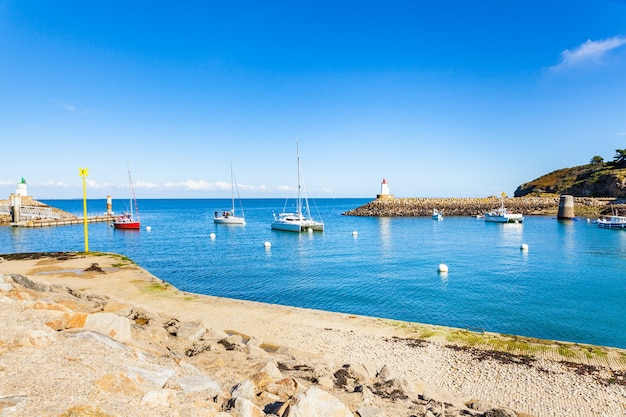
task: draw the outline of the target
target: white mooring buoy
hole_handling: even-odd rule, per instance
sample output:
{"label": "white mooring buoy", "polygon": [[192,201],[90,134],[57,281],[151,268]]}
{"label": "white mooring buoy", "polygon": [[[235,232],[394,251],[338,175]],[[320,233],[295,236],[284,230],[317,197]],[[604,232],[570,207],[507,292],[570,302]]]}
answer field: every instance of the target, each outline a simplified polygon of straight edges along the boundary
{"label": "white mooring buoy", "polygon": [[147,226],[146,229],[146,231],[150,232],[151,231],[151,227],[149,226]]}
{"label": "white mooring buoy", "polygon": [[438,267],[438,272],[445,273],[449,272],[448,271],[448,266],[446,264],[442,263],[440,263]]}
{"label": "white mooring buoy", "polygon": [[264,242],[264,247],[267,249],[271,248],[271,242],[267,241]]}
{"label": "white mooring buoy", "polygon": [[353,236],[357,236],[358,235],[357,231],[353,231],[352,234]]}
{"label": "white mooring buoy", "polygon": [[210,235],[210,239],[213,240],[215,240],[216,237],[215,233],[211,233]]}
{"label": "white mooring buoy", "polygon": [[528,245],[526,243],[522,243],[520,247],[520,250],[525,251],[529,250],[528,249]]}

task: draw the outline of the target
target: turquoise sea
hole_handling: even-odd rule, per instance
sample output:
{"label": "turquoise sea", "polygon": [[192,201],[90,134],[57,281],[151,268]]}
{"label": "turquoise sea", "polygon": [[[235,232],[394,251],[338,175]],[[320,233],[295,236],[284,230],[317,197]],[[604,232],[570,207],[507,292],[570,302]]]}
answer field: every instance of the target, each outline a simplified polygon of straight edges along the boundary
{"label": "turquoise sea", "polygon": [[[272,213],[282,211],[285,199],[243,199],[243,205],[247,222],[245,226],[213,225],[213,211],[230,208],[230,200],[206,199],[149,199],[138,201],[142,224],[142,231],[119,231],[105,223],[89,224],[89,247],[91,251],[105,251],[125,254],[150,272],[182,290],[225,297],[417,322],[475,329],[543,338],[626,348],[626,231],[600,229],[586,219],[561,221],[545,216],[527,216],[524,224],[495,224],[469,217],[447,217],[440,222],[425,218],[371,218],[342,216],[343,212],[358,207],[372,199],[315,199],[314,204],[326,224],[325,233],[299,234],[271,230]],[[37,229],[0,227],[0,253],[47,251],[82,251],[84,247],[83,225]],[[82,216],[82,200],[53,200],[45,203]],[[89,215],[100,214],[106,210],[106,200],[88,200]],[[113,209],[118,212],[126,208],[127,202],[114,199]],[[439,263],[445,263],[450,270],[446,276],[437,272]],[[519,250],[523,243],[528,244],[528,251]]]}

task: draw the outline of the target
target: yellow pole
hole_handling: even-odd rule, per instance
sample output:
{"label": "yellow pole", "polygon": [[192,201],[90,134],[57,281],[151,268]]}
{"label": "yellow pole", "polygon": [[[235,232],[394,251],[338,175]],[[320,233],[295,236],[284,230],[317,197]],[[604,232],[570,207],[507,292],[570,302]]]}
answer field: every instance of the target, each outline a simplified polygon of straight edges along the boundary
{"label": "yellow pole", "polygon": [[87,213],[86,190],[86,178],[88,175],[88,168],[79,168],[80,175],[82,178],[83,192],[83,196],[84,218],[83,216],[85,243],[85,253],[89,252],[88,239],[88,232]]}

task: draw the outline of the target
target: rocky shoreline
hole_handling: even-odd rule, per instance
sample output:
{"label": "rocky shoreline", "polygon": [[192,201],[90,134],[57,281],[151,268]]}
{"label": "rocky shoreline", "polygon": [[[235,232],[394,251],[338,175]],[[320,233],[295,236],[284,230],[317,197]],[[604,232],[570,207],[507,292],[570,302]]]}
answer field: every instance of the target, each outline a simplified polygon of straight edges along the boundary
{"label": "rocky shoreline", "polygon": [[[622,416],[626,408],[626,352],[617,349],[511,338],[495,334],[476,334],[439,327],[220,298],[181,292],[121,256],[112,254],[49,253],[4,255],[0,262],[0,318],[4,326],[0,336],[0,416],[48,416],[303,417],[464,417]],[[524,354],[509,353],[504,346],[517,350],[527,347]]]}
{"label": "rocky shoreline", "polygon": [[[378,198],[366,204],[342,214],[350,216],[395,217],[410,217],[431,216],[434,208],[442,212],[447,216],[477,216],[500,207],[502,198],[492,197],[482,198]],[[504,198],[504,205],[509,211],[526,215],[556,215],[558,212],[560,197],[532,197]],[[623,199],[574,197],[574,210],[576,216],[596,218],[611,213],[612,207],[621,210],[626,209],[626,203]]]}

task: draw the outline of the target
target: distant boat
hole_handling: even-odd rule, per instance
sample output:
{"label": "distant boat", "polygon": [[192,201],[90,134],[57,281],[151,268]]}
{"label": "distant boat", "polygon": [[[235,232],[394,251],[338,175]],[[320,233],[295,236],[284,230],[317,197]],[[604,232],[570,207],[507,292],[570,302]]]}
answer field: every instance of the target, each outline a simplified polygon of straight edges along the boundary
{"label": "distant boat", "polygon": [[113,227],[117,229],[127,229],[135,230],[140,229],[140,222],[138,208],[131,176],[130,169],[130,163],[128,163],[128,172],[130,191],[130,201],[129,199],[130,211],[128,212],[124,212],[113,221]]}
{"label": "distant boat", "polygon": [[608,218],[604,218],[598,219],[597,224],[598,228],[618,229],[622,229],[626,228],[626,216],[620,216],[615,213]]}
{"label": "distant boat", "polygon": [[[295,213],[289,213],[283,212],[278,215],[274,214],[274,221],[271,225],[271,229],[278,230],[295,232],[316,231],[324,231],[324,223],[320,221],[316,221],[311,218],[308,200],[305,195],[304,200],[301,196],[301,180],[299,147],[299,142],[297,142],[298,191],[298,195],[296,203],[296,209]],[[303,213],[303,209],[306,211]]]}
{"label": "distant boat", "polygon": [[434,210],[433,208],[432,219],[438,221],[444,220],[443,219],[443,212],[435,208]]}
{"label": "distant boat", "polygon": [[489,212],[485,213],[484,218],[485,222],[508,223],[522,223],[524,219],[522,214],[508,212],[504,205],[504,194],[501,200],[501,207]]}
{"label": "distant boat", "polygon": [[[243,213],[243,207],[241,204],[241,200],[239,195],[239,191],[235,180],[233,168],[231,163],[231,193],[232,205],[230,210],[226,211],[216,211],[214,214],[214,223],[218,224],[237,225],[245,225],[245,217]],[[241,216],[235,216],[235,187],[237,190],[237,197],[240,203],[242,212]]]}

